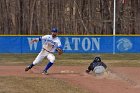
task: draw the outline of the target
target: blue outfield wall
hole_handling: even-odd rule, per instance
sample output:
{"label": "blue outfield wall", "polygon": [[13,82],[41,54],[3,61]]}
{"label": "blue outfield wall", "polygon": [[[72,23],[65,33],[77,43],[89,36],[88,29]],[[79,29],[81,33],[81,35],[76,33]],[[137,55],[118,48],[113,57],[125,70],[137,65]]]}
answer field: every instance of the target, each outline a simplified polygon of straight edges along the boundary
{"label": "blue outfield wall", "polygon": [[[140,53],[140,46],[139,48],[140,42],[140,36],[59,36],[62,42],[62,46],[65,53]],[[39,53],[42,47],[43,41],[38,42],[33,44],[30,44],[31,39],[41,37],[39,36],[0,36],[0,53]]]}

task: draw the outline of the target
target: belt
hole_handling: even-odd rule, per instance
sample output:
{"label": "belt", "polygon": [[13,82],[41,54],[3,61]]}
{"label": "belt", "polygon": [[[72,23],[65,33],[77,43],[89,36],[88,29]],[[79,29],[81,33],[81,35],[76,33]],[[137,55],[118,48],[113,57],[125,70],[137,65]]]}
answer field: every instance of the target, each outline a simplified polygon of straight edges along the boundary
{"label": "belt", "polygon": [[53,53],[49,51],[44,48],[42,49],[50,53]]}

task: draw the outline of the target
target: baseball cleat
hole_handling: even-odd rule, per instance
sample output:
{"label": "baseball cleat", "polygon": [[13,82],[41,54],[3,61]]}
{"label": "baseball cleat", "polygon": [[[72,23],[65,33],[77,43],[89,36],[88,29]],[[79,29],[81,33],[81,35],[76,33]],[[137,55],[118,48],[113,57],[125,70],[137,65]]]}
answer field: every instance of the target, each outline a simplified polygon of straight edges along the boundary
{"label": "baseball cleat", "polygon": [[25,69],[25,71],[29,71],[27,70],[31,69],[30,66],[27,66]]}
{"label": "baseball cleat", "polygon": [[25,71],[27,71],[33,67],[34,65],[35,64],[31,64],[25,68]]}
{"label": "baseball cleat", "polygon": [[45,69],[42,73],[42,74],[47,75],[48,75],[48,73]]}

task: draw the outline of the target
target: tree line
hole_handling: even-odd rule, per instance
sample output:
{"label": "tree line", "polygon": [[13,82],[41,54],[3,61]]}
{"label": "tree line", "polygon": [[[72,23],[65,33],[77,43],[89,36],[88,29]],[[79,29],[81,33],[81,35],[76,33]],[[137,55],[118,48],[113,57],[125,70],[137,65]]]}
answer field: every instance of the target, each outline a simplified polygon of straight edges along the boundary
{"label": "tree line", "polygon": [[[0,34],[2,35],[6,34],[23,35],[35,35],[46,34],[50,34],[50,30],[52,27],[56,27],[59,29],[59,33],[62,34],[78,35],[105,34],[113,34],[113,6],[114,0],[0,0]],[[140,0],[116,0],[116,34],[140,34]]]}

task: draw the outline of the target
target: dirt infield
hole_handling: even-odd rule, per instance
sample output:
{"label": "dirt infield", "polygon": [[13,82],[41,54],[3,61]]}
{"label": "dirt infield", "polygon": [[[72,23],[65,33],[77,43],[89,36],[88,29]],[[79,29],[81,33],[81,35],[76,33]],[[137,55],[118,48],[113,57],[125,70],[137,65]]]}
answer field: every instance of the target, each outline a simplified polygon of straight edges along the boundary
{"label": "dirt infield", "polygon": [[88,74],[87,74],[84,72],[86,67],[82,66],[54,66],[50,69],[49,73],[51,74],[47,75],[42,75],[41,72],[43,68],[44,67],[38,66],[34,67],[33,69],[27,72],[24,72],[24,66],[0,66],[0,76],[16,76],[33,77],[51,78],[56,78],[61,79],[69,83],[82,88],[88,90],[92,93],[140,93],[140,68],[132,67],[114,67],[104,75],[98,76],[93,75],[92,73]]}

